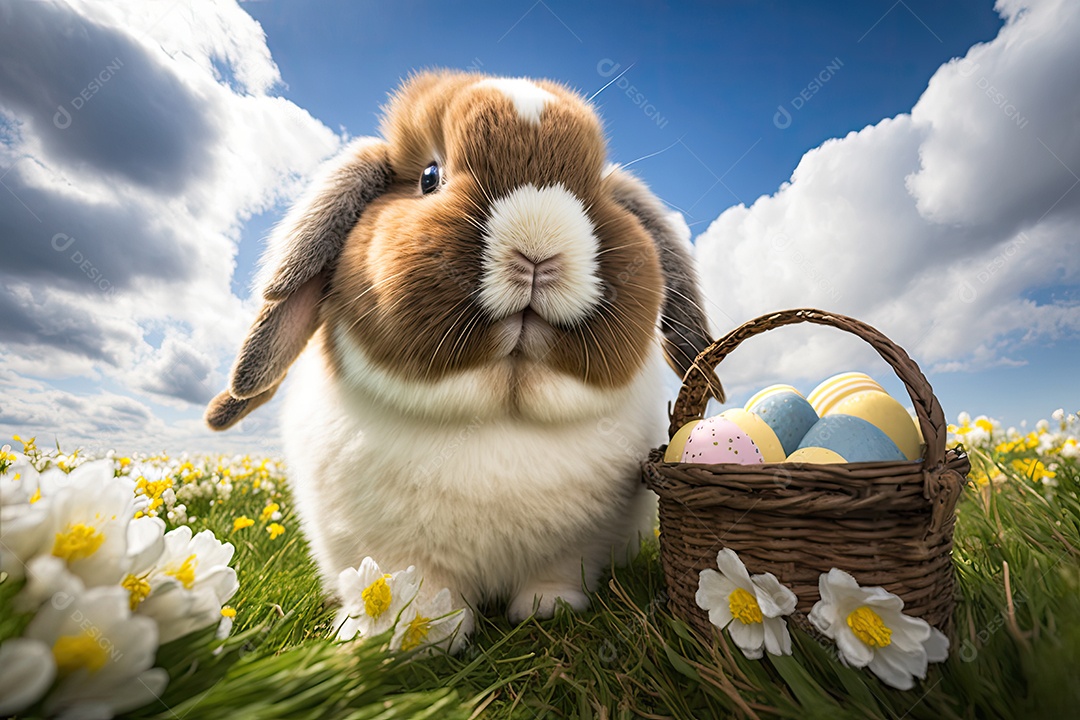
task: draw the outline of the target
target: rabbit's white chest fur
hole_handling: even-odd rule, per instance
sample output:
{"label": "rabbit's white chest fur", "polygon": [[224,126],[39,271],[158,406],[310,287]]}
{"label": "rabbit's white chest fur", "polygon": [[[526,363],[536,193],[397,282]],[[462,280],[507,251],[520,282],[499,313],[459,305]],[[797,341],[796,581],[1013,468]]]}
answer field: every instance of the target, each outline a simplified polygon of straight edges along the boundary
{"label": "rabbit's white chest fur", "polygon": [[[640,483],[639,462],[663,436],[663,359],[657,350],[631,385],[614,393],[599,416],[548,425],[497,414],[453,421],[428,419],[399,411],[332,377],[318,343],[314,341],[295,368],[284,411],[285,449],[301,520],[324,578],[333,588],[340,570],[357,566],[368,554],[391,571],[415,564],[425,577],[425,588],[431,591],[447,586],[470,602],[521,595],[558,595],[573,603],[560,589],[580,592],[582,573],[591,584],[610,560],[637,548],[638,532],[650,532],[655,498]],[[469,384],[469,377],[449,381]]]}

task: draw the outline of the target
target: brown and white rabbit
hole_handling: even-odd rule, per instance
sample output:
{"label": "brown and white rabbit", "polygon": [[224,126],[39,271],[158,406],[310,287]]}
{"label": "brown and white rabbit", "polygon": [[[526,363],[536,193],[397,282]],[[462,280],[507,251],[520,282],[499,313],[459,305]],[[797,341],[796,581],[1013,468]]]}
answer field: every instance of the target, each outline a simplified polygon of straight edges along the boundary
{"label": "brown and white rabbit", "polygon": [[579,610],[589,605],[586,593],[611,559],[638,548],[640,532],[650,532],[655,499],[640,482],[639,461],[665,437],[663,354],[681,377],[710,340],[692,260],[660,203],[639,180],[606,162],[601,122],[586,101],[558,83],[433,71],[409,78],[388,104],[380,138],[354,141],[287,215],[272,238],[258,282],[264,303],[232,369],[229,388],[212,401],[205,416],[212,429],[226,429],[271,397],[299,355],[284,407],[283,436],[290,481],[305,534],[329,588],[340,573],[370,555],[385,569],[416,565],[429,589],[448,587],[464,603],[507,600],[510,620],[552,615],[557,598]]}

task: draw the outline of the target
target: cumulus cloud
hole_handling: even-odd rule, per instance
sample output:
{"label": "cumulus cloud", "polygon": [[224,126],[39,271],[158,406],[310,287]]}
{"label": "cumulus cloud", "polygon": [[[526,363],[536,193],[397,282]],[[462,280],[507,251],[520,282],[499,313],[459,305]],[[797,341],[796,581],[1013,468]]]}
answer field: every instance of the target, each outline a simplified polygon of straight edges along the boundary
{"label": "cumulus cloud", "polygon": [[[1080,283],[1080,134],[1075,131],[1080,111],[1080,42],[1080,5],[1064,0],[1001,0],[996,7],[1006,21],[997,38],[940,67],[912,111],[826,143],[806,153],[790,179],[775,194],[726,210],[695,242],[712,317],[719,331],[772,310],[809,306],[852,315],[878,327],[930,368],[938,371],[965,370],[1023,362],[1018,352],[1026,343],[1076,336],[1080,329],[1080,308],[1072,301],[1043,299],[1040,290]],[[783,331],[782,341],[747,345],[725,362],[724,376],[734,388],[753,386],[765,377],[814,378],[865,364],[873,354],[862,342],[841,340],[833,332],[803,329]]]}
{"label": "cumulus cloud", "polygon": [[72,7],[49,3],[6,3],[3,20],[8,29],[0,54],[0,91],[8,108],[24,121],[46,157],[80,171],[114,176],[117,180],[170,192],[180,192],[187,183],[197,180],[208,165],[217,130],[206,107],[189,84],[168,66],[171,61],[120,27],[105,25],[79,13]]}
{"label": "cumulus cloud", "polygon": [[164,430],[164,425],[146,404],[127,396],[106,392],[83,395],[66,392],[26,378],[7,370],[0,369],[0,377],[5,383],[5,393],[0,405],[0,427],[12,428],[10,434],[39,435],[43,446],[48,446],[55,436],[68,443],[72,434],[90,443],[105,436],[129,435],[134,436]]}
{"label": "cumulus cloud", "polygon": [[181,339],[169,336],[151,359],[142,363],[132,378],[132,387],[166,398],[175,398],[190,404],[205,405],[217,393],[217,385],[223,383],[223,379],[213,377],[213,373],[218,364],[217,360],[200,351]]}
{"label": "cumulus cloud", "polygon": [[[296,193],[306,178],[344,139],[299,107],[273,93],[281,81],[260,26],[235,2],[148,3],[138,0],[106,4],[57,0],[0,5],[5,40],[0,47],[0,257],[0,334],[6,366],[21,377],[50,378],[78,376],[132,390],[155,412],[155,402],[189,409],[208,400],[254,312],[248,301],[230,291],[241,227],[254,214],[268,211]],[[16,386],[23,420],[42,421],[41,413],[29,414],[29,396],[59,409],[61,399]],[[104,395],[94,400],[119,408],[119,399]]]}
{"label": "cumulus cloud", "polygon": [[65,452],[79,447],[95,454],[112,449],[125,453],[136,451],[166,451],[174,453],[184,449],[196,452],[255,453],[279,453],[276,400],[265,408],[266,412],[245,419],[228,433],[214,433],[204,426],[200,418],[109,390],[98,389],[73,392],[27,376],[0,353],[0,437],[9,438],[16,433],[24,437],[36,437],[40,447],[52,447],[57,441]]}

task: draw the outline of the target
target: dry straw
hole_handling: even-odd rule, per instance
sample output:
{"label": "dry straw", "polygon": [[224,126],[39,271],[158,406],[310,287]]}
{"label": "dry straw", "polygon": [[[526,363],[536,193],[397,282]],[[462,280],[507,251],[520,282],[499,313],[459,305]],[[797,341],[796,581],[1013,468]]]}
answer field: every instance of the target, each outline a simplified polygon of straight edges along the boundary
{"label": "dry straw", "polygon": [[711,465],[663,462],[663,447],[653,451],[643,465],[645,482],[660,498],[661,555],[672,610],[706,635],[712,631],[707,615],[695,602],[699,571],[714,566],[720,548],[735,550],[751,574],[770,572],[799,596],[794,623],[810,631],[806,615],[818,598],[818,575],[835,567],[851,573],[862,586],[881,586],[905,600],[905,613],[917,616],[948,633],[955,600],[951,551],[956,506],[970,465],[963,451],[945,450],[946,430],[943,412],[922,372],[904,351],[872,327],[849,317],[811,309],[798,309],[769,314],[743,324],[702,352],[686,375],[671,416],[669,434],[703,414],[710,396],[710,371],[747,338],[778,327],[805,322],[836,327],[864,339],[890,364],[909,391],[926,444],[922,461],[832,464]]}

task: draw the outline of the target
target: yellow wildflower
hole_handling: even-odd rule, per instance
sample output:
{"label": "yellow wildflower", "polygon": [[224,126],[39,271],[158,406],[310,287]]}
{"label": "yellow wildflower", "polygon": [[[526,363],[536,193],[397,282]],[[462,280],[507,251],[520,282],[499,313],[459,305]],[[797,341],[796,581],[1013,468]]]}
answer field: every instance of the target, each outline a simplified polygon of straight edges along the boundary
{"label": "yellow wildflower", "polygon": [[23,444],[23,455],[31,455],[38,451],[36,444],[36,437],[32,437],[25,441],[20,435],[14,435],[12,439]]}
{"label": "yellow wildflower", "polygon": [[262,511],[260,515],[260,520],[263,522],[270,520],[275,513],[279,512],[280,508],[279,503],[269,503]]}
{"label": "yellow wildflower", "polygon": [[1021,475],[1035,482],[1041,481],[1044,478],[1052,478],[1056,477],[1056,473],[1048,469],[1041,460],[1031,458],[1014,459],[1011,464],[1014,469]]}
{"label": "yellow wildflower", "polygon": [[285,527],[280,524],[275,522],[276,523],[272,523],[266,527],[266,531],[269,533],[271,540],[274,540],[285,532]]}
{"label": "yellow wildflower", "polygon": [[147,515],[156,516],[156,510],[161,507],[164,503],[163,495],[165,491],[173,487],[173,480],[168,477],[155,481],[151,481],[140,475],[136,482],[136,496],[144,496],[150,499]]}
{"label": "yellow wildflower", "polygon": [[240,516],[235,519],[233,525],[233,531],[237,531],[251,526],[255,524],[254,520],[246,516]]}

